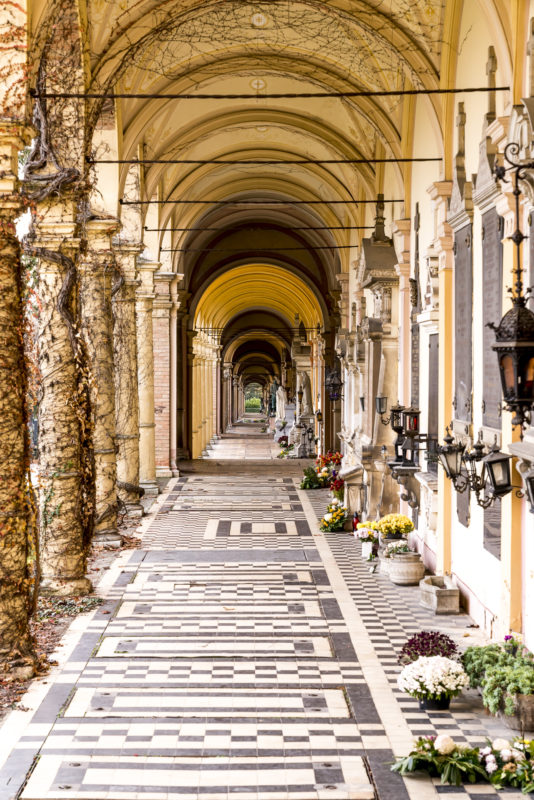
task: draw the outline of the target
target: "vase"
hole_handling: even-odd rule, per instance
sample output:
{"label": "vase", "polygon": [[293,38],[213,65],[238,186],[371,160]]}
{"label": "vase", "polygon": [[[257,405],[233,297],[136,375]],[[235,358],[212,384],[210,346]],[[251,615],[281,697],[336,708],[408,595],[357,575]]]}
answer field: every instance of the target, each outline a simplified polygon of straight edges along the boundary
{"label": "vase", "polygon": [[450,706],[450,702],[451,698],[447,695],[444,695],[438,698],[427,697],[419,699],[419,708],[422,710],[448,710]]}
{"label": "vase", "polygon": [[412,552],[406,553],[394,553],[388,560],[391,562],[389,566],[388,573],[392,582],[398,585],[417,585],[424,576],[425,572],[425,567],[422,562],[420,554]]}
{"label": "vase", "polygon": [[367,560],[371,554],[372,552],[373,546],[373,542],[368,542],[365,541],[361,542],[361,554],[363,559]]}

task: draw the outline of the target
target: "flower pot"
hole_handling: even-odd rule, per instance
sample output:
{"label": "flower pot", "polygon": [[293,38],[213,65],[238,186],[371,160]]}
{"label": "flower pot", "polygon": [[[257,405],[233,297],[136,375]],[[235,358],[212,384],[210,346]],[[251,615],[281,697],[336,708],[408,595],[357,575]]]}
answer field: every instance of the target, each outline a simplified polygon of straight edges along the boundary
{"label": "flower pot", "polygon": [[419,699],[419,708],[422,710],[448,710],[450,706],[451,697],[447,695],[444,695],[438,698],[434,698],[428,697]]}
{"label": "flower pot", "polygon": [[499,712],[499,716],[505,725],[512,730],[528,733],[534,732],[534,695],[528,695],[518,694],[516,697],[516,713],[512,715],[506,715],[503,711]]}
{"label": "flower pot", "polygon": [[373,542],[367,542],[363,541],[362,543],[361,541],[361,554],[363,559],[367,560],[371,554],[372,552],[373,546]]}
{"label": "flower pot", "polygon": [[388,559],[391,563],[389,566],[388,574],[392,582],[398,585],[418,585],[425,573],[425,567],[421,560],[420,554],[411,552],[407,553],[398,553],[394,554]]}

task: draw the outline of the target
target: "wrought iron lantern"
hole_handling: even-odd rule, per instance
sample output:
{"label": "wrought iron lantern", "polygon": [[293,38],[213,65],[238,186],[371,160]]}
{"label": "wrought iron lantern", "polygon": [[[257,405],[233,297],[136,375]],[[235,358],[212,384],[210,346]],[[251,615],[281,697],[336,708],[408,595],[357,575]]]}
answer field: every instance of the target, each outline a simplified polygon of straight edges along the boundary
{"label": "wrought iron lantern", "polygon": [[457,482],[461,479],[462,459],[465,448],[465,445],[455,441],[447,426],[444,440],[445,444],[437,447],[437,451],[439,460],[445,471],[447,478],[451,480],[458,492],[464,489],[457,489]]}
{"label": "wrought iron lantern", "polygon": [[493,447],[490,451],[483,459],[488,480],[490,485],[489,492],[496,497],[501,497],[509,493],[512,489],[510,464],[512,456],[499,451],[497,447]]}
{"label": "wrought iron lantern", "polygon": [[404,421],[403,414],[405,409],[398,401],[395,405],[391,407],[390,416],[385,418],[384,417],[387,411],[388,400],[387,396],[377,396],[375,399],[375,406],[376,412],[381,418],[382,424],[387,425],[391,424],[392,429],[399,434],[404,432]]}
{"label": "wrought iron lantern", "polygon": [[[388,398],[385,396],[375,396],[375,408],[378,415],[382,417],[386,414],[387,410],[387,406]],[[384,424],[389,424],[389,419],[388,422]]]}
{"label": "wrought iron lantern", "polygon": [[299,388],[298,392],[297,390],[297,396],[299,405],[299,409],[300,407],[303,399],[304,393],[302,388]]}
{"label": "wrought iron lantern", "polygon": [[516,488],[517,497],[523,497],[523,492],[511,483],[510,461],[512,456],[501,452],[495,444],[488,453],[484,453],[484,446],[480,432],[478,441],[474,443],[472,449],[466,452],[465,445],[455,441],[447,427],[447,434],[444,438],[445,444],[437,447],[439,461],[443,467],[446,475],[452,482],[456,491],[463,494],[467,489],[475,494],[477,504],[483,508],[488,508],[497,498],[501,498]]}
{"label": "wrought iron lantern", "polygon": [[343,385],[340,374],[336,369],[332,369],[327,377],[325,381],[325,386],[328,392],[330,400],[334,402],[341,398],[341,390]]}
{"label": "wrought iron lantern", "polygon": [[420,422],[420,410],[413,407],[410,407],[403,410],[402,415],[402,425],[406,436],[413,437],[419,435],[420,431],[419,420]]}
{"label": "wrought iron lantern", "polygon": [[516,245],[516,257],[514,269],[514,287],[510,290],[512,295],[512,307],[502,318],[498,325],[489,322],[489,326],[495,331],[496,342],[493,348],[497,354],[505,408],[514,414],[511,424],[521,426],[521,439],[525,427],[530,424],[534,405],[534,313],[526,307],[527,300],[532,291],[532,287],[523,292],[523,284],[521,260],[521,245],[525,238],[519,227],[521,189],[518,182],[526,177],[526,170],[534,170],[534,162],[519,163],[517,159],[519,155],[519,144],[512,142],[507,145],[504,152],[504,158],[509,166],[496,165],[495,170],[496,179],[506,180],[506,172],[513,172],[513,193],[515,200],[515,231],[509,238]]}
{"label": "wrought iron lantern", "polygon": [[[428,435],[420,432],[420,410],[413,407],[406,408],[398,402],[391,407],[389,417],[383,417],[387,410],[388,398],[382,395],[375,397],[375,408],[381,419],[382,424],[391,426],[397,435],[394,445],[395,455],[392,465],[392,469],[399,465],[410,467],[416,466],[418,462],[417,454],[422,443],[426,443],[427,449],[427,460],[435,460],[436,440]],[[433,454],[429,456],[431,449]]]}
{"label": "wrought iron lantern", "polygon": [[319,408],[315,413],[316,419],[319,424],[321,423],[323,419],[323,415],[321,410]]}

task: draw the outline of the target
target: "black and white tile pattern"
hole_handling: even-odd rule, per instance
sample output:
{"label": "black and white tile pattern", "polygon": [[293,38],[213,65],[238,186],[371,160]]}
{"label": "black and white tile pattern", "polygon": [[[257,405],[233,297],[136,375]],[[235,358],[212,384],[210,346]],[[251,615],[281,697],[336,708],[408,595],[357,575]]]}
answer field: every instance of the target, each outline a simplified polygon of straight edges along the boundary
{"label": "black and white tile pattern", "polygon": [[[346,534],[319,534],[315,518],[325,510],[327,492],[298,492],[298,473],[241,475],[227,468],[222,475],[190,475],[172,483],[143,539],[143,550],[123,553],[104,587],[107,603],[93,613],[73,645],[71,653],[0,770],[0,798],[25,800],[228,800],[234,795],[243,800],[429,800],[445,792],[450,798],[498,796],[488,786],[453,789],[434,786],[431,780],[405,781],[388,769],[395,756],[414,734],[450,731],[459,741],[482,742],[489,729],[470,700],[454,702],[452,713],[420,713],[416,702],[398,693],[396,653],[410,632],[437,624],[417,606],[415,594],[369,572],[354,539]],[[445,623],[458,633],[466,620]],[[510,800],[517,793],[502,793]]]}

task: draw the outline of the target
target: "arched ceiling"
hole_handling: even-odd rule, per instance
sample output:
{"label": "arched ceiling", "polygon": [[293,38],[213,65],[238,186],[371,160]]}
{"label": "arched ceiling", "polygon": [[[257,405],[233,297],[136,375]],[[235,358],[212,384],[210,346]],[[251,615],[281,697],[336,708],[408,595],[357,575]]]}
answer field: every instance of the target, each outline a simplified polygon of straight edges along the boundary
{"label": "arched ceiling", "polygon": [[[169,159],[260,158],[284,161],[292,157],[317,160],[400,156],[404,103],[398,96],[309,98],[295,97],[261,99],[266,93],[293,94],[332,91],[393,91],[412,86],[438,87],[445,0],[338,0],[334,2],[273,0],[266,2],[175,0],[138,0],[116,4],[85,0],[90,36],[88,47],[93,90],[104,89],[146,95],[115,102],[119,131],[118,156],[126,159],[138,156],[155,161]],[[199,200],[199,206],[176,207],[174,202],[161,203],[158,227],[192,226],[205,212],[204,198],[224,199],[245,191],[273,191],[289,198],[309,200],[336,199],[341,205],[315,209],[326,225],[362,224],[365,210],[354,205],[359,197],[375,198],[380,170],[373,164],[246,165],[172,164],[153,163],[142,168],[142,198]],[[429,157],[439,146],[439,95],[427,100],[436,118],[436,138],[429,145]],[[401,197],[402,171],[392,166],[389,177],[389,189]],[[195,95],[198,99],[159,99],[169,93]],[[219,99],[218,94],[249,96]],[[173,237],[173,248],[180,245],[181,236]],[[121,169],[122,187],[128,169]],[[88,117],[98,114],[97,102]]]}
{"label": "arched ceiling", "polygon": [[272,264],[268,265],[255,263],[232,268],[211,281],[194,308],[194,325],[195,329],[221,332],[234,317],[245,312],[267,312],[274,311],[280,315],[288,327],[293,327],[296,318],[310,330],[324,325],[324,313],[318,298],[304,281],[287,270]]}

